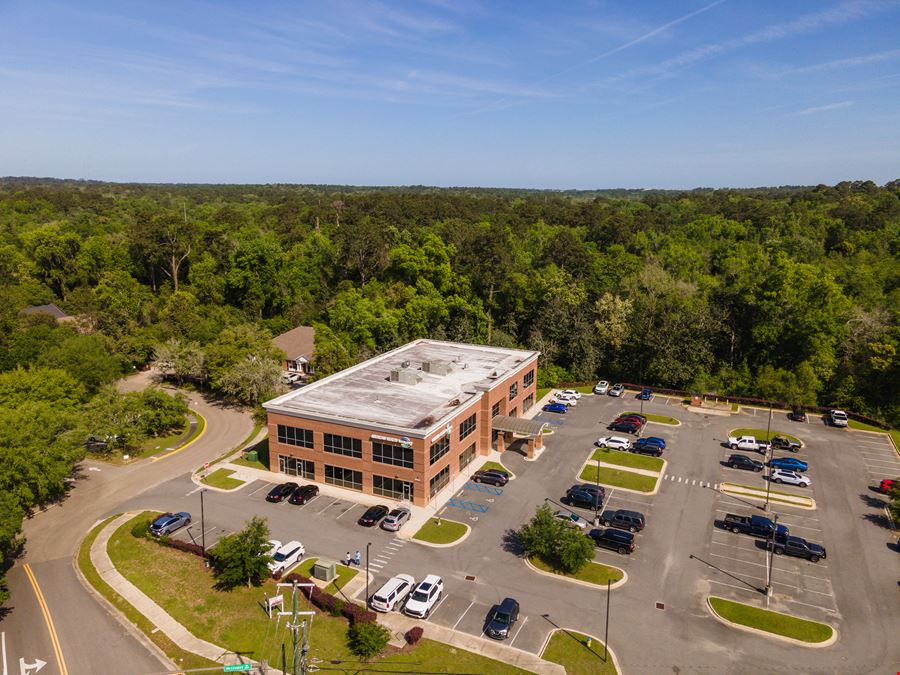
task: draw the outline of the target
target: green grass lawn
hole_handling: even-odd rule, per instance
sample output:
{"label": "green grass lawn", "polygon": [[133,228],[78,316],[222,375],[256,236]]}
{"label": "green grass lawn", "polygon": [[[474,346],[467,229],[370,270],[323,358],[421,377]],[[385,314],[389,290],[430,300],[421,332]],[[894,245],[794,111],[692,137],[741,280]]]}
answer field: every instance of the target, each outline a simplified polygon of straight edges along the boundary
{"label": "green grass lawn", "polygon": [[738,428],[730,431],[729,436],[737,437],[742,436],[753,436],[758,440],[765,441],[769,441],[771,437],[778,436],[785,437],[795,442],[802,443],[800,439],[783,431],[773,430],[767,434],[766,429],[744,428]]}
{"label": "green grass lawn", "polygon": [[539,401],[547,394],[551,391],[551,388],[537,388],[535,395],[535,402]]}
{"label": "green grass lawn", "polygon": [[732,402],[731,405],[731,410],[734,414],[738,412],[740,408],[739,404]]}
{"label": "green grass lawn", "polygon": [[[621,470],[600,467],[599,483],[609,486],[620,487],[645,492],[650,492],[655,488],[658,478]],[[584,482],[597,483],[597,466],[587,465],[578,478]]]}
{"label": "green grass lawn", "polygon": [[513,475],[511,471],[501,464],[497,462],[488,461],[481,466],[480,470],[490,470],[503,472],[509,476]]}
{"label": "green grass lawn", "polygon": [[185,427],[181,428],[163,436],[150,438],[143,441],[137,450],[133,450],[131,457],[137,457],[147,455],[151,455],[171,449],[174,449],[185,431]]}
{"label": "green grass lawn", "polygon": [[[342,588],[358,574],[358,571],[339,563],[336,566],[337,578],[323,589],[330,594],[338,595],[338,591]],[[312,569],[314,565],[319,559],[318,557],[313,557],[304,560],[297,566],[290,570],[290,572],[295,572],[308,578],[312,578]]]}
{"label": "green grass lawn", "polygon": [[[131,536],[131,530],[138,519],[149,520],[153,515],[143,514],[119,528],[110,541],[109,553],[118,570],[196,636],[257,660],[265,658],[272,664],[281,664],[280,640],[265,640],[267,634],[271,638],[275,625],[266,616],[262,608],[265,595],[274,596],[279,591],[270,579],[257,588],[240,587],[228,592],[215,590],[213,578],[197,556],[161,546],[155,542]],[[392,672],[475,673],[496,673],[500,675],[525,675],[523,671],[475,654],[426,639],[414,650],[373,660],[369,665]],[[310,633],[310,655],[338,662],[359,664],[359,659],[348,650],[346,643],[347,621],[318,611],[315,617],[315,627]],[[265,642],[269,647],[264,654],[258,651]],[[301,600],[301,609],[307,609],[307,603]],[[290,649],[287,662],[290,668]],[[358,664],[352,670],[358,673]]]}
{"label": "green grass lawn", "polygon": [[214,471],[205,478],[201,479],[202,482],[213,487],[224,489],[234,489],[244,484],[244,481],[229,477],[235,472],[232,469],[220,468]]}
{"label": "green grass lawn", "polygon": [[833,635],[833,629],[828,625],[748,605],[710,596],[710,603],[719,616],[735,623],[809,643],[819,643],[827,640]]}
{"label": "green grass lawn", "polygon": [[598,448],[591,457],[592,461],[597,461],[598,459],[602,462],[628,467],[647,470],[657,471],[661,471],[664,463],[661,459],[654,457],[642,455],[616,450]]}
{"label": "green grass lawn", "polygon": [[592,644],[588,646],[588,637],[579,633],[565,629],[561,629],[554,632],[542,655],[543,659],[557,663],[565,667],[567,675],[618,675],[611,656],[608,655],[604,662],[604,646],[600,640],[592,639]]}
{"label": "green grass lawn", "polygon": [[622,413],[622,415],[637,414],[642,414],[650,422],[658,423],[677,426],[680,422],[674,417],[660,415],[649,413],[641,413],[638,411],[629,411]]}
{"label": "green grass lawn", "polygon": [[448,544],[456,541],[464,535],[467,531],[467,527],[461,523],[443,518],[431,518],[427,523],[420,528],[413,538],[422,541],[438,544]]}
{"label": "green grass lawn", "polygon": [[266,437],[247,450],[256,450],[258,454],[258,461],[250,461],[246,459],[246,454],[239,458],[232,460],[232,463],[258,469],[269,470],[269,456],[268,439]]}
{"label": "green grass lawn", "polygon": [[90,585],[140,630],[178,666],[187,669],[222,666],[200,656],[184,650],[179,647],[160,631],[154,631],[155,626],[102,580],[90,560],[90,548],[103,527],[118,516],[111,516],[94,527],[83,541],[79,549],[77,561],[80,570]]}
{"label": "green grass lawn", "polygon": [[595,562],[588,562],[588,564],[575,574],[566,574],[554,570],[540,558],[536,556],[531,556],[528,561],[537,568],[543,571],[578,580],[602,586],[606,586],[607,582],[615,583],[623,578],[623,574],[622,570]]}

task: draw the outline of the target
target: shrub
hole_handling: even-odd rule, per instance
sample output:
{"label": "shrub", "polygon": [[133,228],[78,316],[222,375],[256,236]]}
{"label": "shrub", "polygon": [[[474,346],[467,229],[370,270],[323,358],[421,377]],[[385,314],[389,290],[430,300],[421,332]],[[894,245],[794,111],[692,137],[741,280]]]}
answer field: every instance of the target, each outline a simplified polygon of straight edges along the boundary
{"label": "shrub", "polygon": [[371,658],[377,654],[386,647],[390,638],[390,633],[386,628],[374,622],[362,622],[351,625],[348,631],[348,646],[353,653],[364,658]]}
{"label": "shrub", "polygon": [[150,522],[145,519],[141,519],[131,527],[131,535],[136,538],[141,538],[150,539],[151,537],[149,530]]}
{"label": "shrub", "polygon": [[165,545],[178,550],[187,552],[202,558],[209,558],[211,553],[207,550],[204,555],[204,550],[200,545],[179,540],[166,538],[159,541]]}
{"label": "shrub", "polygon": [[344,607],[345,602],[327,593],[321,593],[313,602],[323,610],[334,616],[340,616]]}
{"label": "shrub", "polygon": [[376,622],[377,616],[374,612],[366,610],[366,609],[358,605],[351,603],[346,603],[343,607],[342,612],[343,616],[347,618],[351,625],[358,623],[371,623]]}
{"label": "shrub", "polygon": [[422,639],[424,632],[423,628],[419,626],[415,626],[406,632],[404,637],[407,644],[411,646],[415,646]]}

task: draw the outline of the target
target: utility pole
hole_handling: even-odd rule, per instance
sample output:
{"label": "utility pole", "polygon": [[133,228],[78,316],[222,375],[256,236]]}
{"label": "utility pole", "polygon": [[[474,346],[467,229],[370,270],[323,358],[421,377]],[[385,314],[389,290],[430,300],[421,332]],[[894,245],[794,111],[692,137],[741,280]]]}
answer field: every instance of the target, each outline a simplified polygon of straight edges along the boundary
{"label": "utility pole", "polygon": [[[310,611],[299,611],[298,604],[298,588],[303,587],[312,587],[313,583],[299,583],[295,581],[291,583],[277,583],[278,588],[288,587],[292,588],[292,611],[279,611],[279,616],[290,616],[291,620],[288,624],[291,630],[293,647],[292,656],[292,666],[291,675],[306,675],[308,666],[307,660],[309,648],[308,638],[309,624],[316,612]],[[308,621],[304,618],[300,621],[300,617],[311,617]],[[302,629],[302,638],[300,633]]]}
{"label": "utility pole", "polygon": [[205,552],[206,554],[205,539],[205,522],[204,501],[204,497],[205,489],[200,489],[201,513],[201,543],[203,555],[204,563],[206,563],[206,559]]}
{"label": "utility pole", "polygon": [[769,413],[766,437],[766,447],[764,455],[766,467],[766,493],[765,510],[769,511],[769,501],[771,485],[771,468],[769,465],[771,458],[771,447],[772,449],[770,433],[773,409],[772,408],[772,404],[770,403]]}
{"label": "utility pole", "polygon": [[597,466],[596,479],[597,493],[595,496],[595,526],[600,526],[600,507],[601,503],[600,492],[600,483],[599,479],[600,475],[600,459],[598,456],[597,461]]}
{"label": "utility pole", "polygon": [[610,607],[611,585],[610,578],[607,581],[607,597],[606,620],[604,643],[604,662],[607,662],[608,652],[608,633],[609,627]]}
{"label": "utility pole", "polygon": [[766,576],[766,603],[768,608],[769,603],[769,599],[772,595],[772,579],[774,552],[775,540],[778,524],[778,514],[775,514],[773,520],[773,529],[768,543],[769,543],[767,555]]}
{"label": "utility pole", "polygon": [[369,607],[369,577],[370,579],[369,570],[369,553],[372,543],[367,541],[366,550],[366,593],[365,606],[368,611]]}

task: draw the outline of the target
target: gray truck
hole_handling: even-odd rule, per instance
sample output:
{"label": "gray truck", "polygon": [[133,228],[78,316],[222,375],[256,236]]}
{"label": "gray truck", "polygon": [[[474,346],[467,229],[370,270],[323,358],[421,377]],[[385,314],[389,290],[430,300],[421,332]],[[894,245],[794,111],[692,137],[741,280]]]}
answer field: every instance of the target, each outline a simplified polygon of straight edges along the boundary
{"label": "gray truck", "polygon": [[750,516],[743,516],[732,514],[727,514],[723,520],[723,527],[735,533],[742,533],[758,537],[771,537],[774,531],[777,537],[787,537],[789,532],[788,528],[783,525],[777,525],[777,531],[774,522],[766,517],[754,515]]}

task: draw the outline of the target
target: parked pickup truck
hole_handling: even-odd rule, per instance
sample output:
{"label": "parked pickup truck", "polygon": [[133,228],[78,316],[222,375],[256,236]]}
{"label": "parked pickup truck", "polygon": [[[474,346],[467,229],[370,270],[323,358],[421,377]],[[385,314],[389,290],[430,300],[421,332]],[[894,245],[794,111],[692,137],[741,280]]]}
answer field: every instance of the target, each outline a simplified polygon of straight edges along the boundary
{"label": "parked pickup truck", "polygon": [[733,437],[729,436],[728,440],[728,444],[731,449],[750,450],[762,453],[765,453],[768,448],[768,444],[758,440],[753,436],[745,436]]}
{"label": "parked pickup truck", "polygon": [[[770,537],[775,529],[775,524],[768,518],[756,515],[750,516],[743,516],[732,514],[727,514],[723,520],[725,529],[728,529],[735,533],[742,533],[760,537]],[[777,528],[776,536],[788,537],[789,529],[783,525],[778,525]]]}
{"label": "parked pickup truck", "polygon": [[798,442],[782,436],[776,436],[771,439],[771,444],[773,448],[785,450],[792,452],[798,452],[802,445]]}

